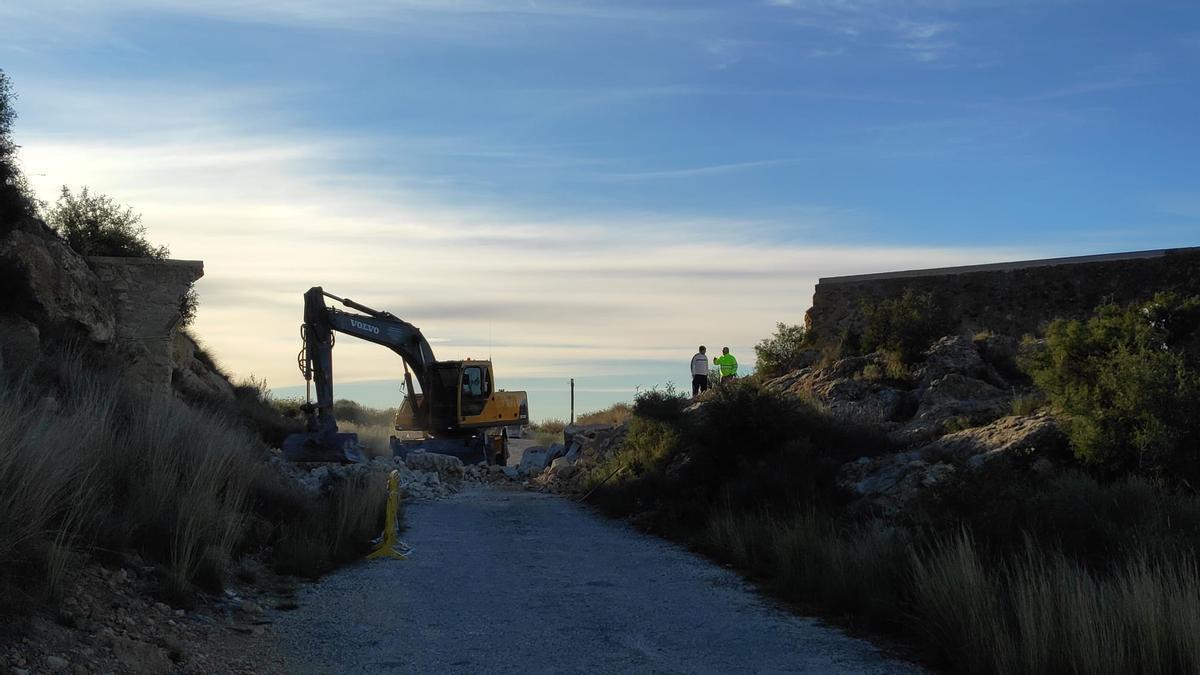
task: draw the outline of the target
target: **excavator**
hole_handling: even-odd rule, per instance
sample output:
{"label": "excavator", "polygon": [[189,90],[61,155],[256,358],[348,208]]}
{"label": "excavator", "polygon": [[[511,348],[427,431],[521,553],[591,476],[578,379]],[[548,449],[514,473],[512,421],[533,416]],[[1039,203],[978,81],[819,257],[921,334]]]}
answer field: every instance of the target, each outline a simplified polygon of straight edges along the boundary
{"label": "excavator", "polygon": [[[333,378],[333,350],[336,332],[346,334],[386,347],[400,356],[404,364],[405,398],[396,415],[394,427],[406,437],[390,438],[390,448],[395,456],[404,457],[410,452],[425,451],[457,456],[465,463],[507,464],[507,426],[528,424],[529,416],[526,392],[497,390],[490,360],[437,361],[427,340],[416,326],[387,313],[313,287],[304,294],[304,319],[301,327],[302,347],[297,360],[306,383],[306,402],[301,408],[306,418],[306,432],[289,435],[283,442],[284,458],[296,462],[362,462],[366,459],[356,434],[339,432],[334,413]],[[350,312],[327,306],[326,297],[356,311]],[[316,387],[316,404],[311,403],[312,385]]]}

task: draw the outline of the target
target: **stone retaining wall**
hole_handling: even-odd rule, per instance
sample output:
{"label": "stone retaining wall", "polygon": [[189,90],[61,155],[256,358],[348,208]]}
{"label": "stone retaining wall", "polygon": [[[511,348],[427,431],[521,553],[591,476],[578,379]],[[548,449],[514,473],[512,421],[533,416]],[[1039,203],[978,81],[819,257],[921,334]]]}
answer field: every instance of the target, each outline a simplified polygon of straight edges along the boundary
{"label": "stone retaining wall", "polygon": [[203,263],[199,261],[167,260],[111,257],[88,257],[88,264],[111,294],[116,322],[115,342],[119,350],[131,359],[125,375],[135,390],[151,396],[171,396],[175,332],[181,319],[179,312],[180,304],[191,283],[203,276]]}
{"label": "stone retaining wall", "polygon": [[1054,318],[1078,318],[1086,316],[1098,305],[1109,300],[1124,303],[1144,300],[1165,289],[1200,294],[1200,247],[1066,258],[828,278],[821,279],[816,288],[812,307],[806,315],[806,324],[820,343],[826,343],[849,331],[863,331],[862,303],[901,296],[907,289],[934,293],[960,332],[987,330],[1015,336],[1040,332]]}

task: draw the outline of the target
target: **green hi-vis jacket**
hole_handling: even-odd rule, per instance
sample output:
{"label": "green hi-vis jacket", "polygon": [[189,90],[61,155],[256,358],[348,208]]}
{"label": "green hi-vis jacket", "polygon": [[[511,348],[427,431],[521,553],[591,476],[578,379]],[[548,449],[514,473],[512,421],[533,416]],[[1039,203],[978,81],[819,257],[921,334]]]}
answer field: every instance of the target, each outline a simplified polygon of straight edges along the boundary
{"label": "green hi-vis jacket", "polygon": [[737,362],[735,357],[730,354],[724,354],[714,359],[714,362],[719,368],[721,376],[737,375]]}

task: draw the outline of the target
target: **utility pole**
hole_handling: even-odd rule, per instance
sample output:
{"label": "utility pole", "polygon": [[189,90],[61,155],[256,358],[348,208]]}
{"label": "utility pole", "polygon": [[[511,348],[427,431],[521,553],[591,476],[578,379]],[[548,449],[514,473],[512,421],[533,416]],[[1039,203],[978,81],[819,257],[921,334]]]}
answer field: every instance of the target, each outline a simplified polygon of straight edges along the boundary
{"label": "utility pole", "polygon": [[570,418],[570,423],[573,425],[575,421],[575,385],[574,378],[570,378],[570,405],[571,409]]}

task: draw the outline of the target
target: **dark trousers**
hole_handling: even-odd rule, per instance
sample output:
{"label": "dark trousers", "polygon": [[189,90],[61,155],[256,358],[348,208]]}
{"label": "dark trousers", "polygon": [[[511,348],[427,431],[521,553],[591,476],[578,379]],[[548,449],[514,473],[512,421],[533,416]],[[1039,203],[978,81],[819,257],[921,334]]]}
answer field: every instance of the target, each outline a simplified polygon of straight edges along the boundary
{"label": "dark trousers", "polygon": [[705,391],[709,388],[708,375],[693,375],[692,387],[693,389],[693,398],[701,392]]}

